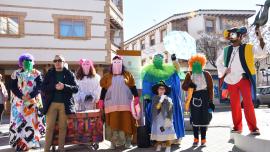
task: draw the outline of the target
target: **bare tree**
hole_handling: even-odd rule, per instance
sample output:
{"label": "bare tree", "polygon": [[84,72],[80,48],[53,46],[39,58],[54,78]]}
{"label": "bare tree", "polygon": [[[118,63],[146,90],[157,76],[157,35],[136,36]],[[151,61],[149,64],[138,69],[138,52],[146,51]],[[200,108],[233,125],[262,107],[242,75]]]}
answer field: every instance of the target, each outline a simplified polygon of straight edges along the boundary
{"label": "bare tree", "polygon": [[217,58],[219,54],[218,51],[222,50],[223,47],[227,44],[229,44],[223,39],[223,35],[219,34],[209,33],[202,32],[198,34],[201,36],[199,37],[201,38],[197,39],[196,46],[197,44],[197,51],[198,51],[206,55],[207,58],[209,63],[214,67],[216,68],[216,64],[215,63]]}
{"label": "bare tree", "polygon": [[[207,58],[209,63],[214,67],[216,67],[215,62],[219,54],[220,49],[221,50],[223,50],[224,47],[229,44],[229,42],[223,38],[223,34],[208,33],[204,32],[200,32],[199,34],[200,38],[196,40],[198,41],[196,43],[197,47],[197,51],[198,51],[205,54]],[[243,38],[243,43],[252,42],[250,43],[257,44],[257,46],[259,42],[257,39],[255,32],[255,27],[251,26],[253,27],[248,27],[248,32],[244,39]],[[270,42],[270,27],[269,25],[265,25],[261,27],[261,31],[265,42],[266,42],[266,45],[265,46],[267,51],[270,52],[270,44],[267,42]]]}

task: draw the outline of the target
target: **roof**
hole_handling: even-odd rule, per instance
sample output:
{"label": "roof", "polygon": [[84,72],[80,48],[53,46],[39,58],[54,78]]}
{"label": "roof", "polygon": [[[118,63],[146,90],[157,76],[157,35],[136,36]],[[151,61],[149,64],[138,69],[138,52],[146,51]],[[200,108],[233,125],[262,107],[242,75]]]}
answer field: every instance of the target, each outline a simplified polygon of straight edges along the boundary
{"label": "roof", "polygon": [[141,37],[150,32],[174,20],[179,19],[183,19],[197,16],[198,15],[205,15],[222,16],[226,16],[224,15],[231,16],[243,16],[247,18],[248,18],[254,15],[257,12],[254,10],[230,10],[212,9],[199,9],[199,10],[188,12],[175,14],[165,19],[158,23],[143,31],[131,38],[125,41],[124,44],[128,44],[140,37]]}

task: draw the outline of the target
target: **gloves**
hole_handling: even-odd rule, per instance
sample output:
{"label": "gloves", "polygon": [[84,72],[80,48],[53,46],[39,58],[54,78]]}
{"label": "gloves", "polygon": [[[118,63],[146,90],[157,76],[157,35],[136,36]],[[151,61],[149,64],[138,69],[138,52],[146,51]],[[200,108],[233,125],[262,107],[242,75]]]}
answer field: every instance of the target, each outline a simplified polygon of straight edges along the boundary
{"label": "gloves", "polygon": [[162,125],[162,127],[160,127],[160,131],[163,132],[165,131],[165,129]]}
{"label": "gloves", "polygon": [[172,121],[170,119],[166,118],[164,122],[164,127],[167,128],[172,126]]}
{"label": "gloves", "polygon": [[213,112],[215,109],[215,104],[214,106],[213,101],[210,101],[209,104],[209,106],[212,110]]}
{"label": "gloves", "polygon": [[98,107],[99,109],[103,109],[104,107],[104,101],[103,100],[99,100],[98,103]]}
{"label": "gloves", "polygon": [[91,95],[86,95],[84,101],[92,101],[93,100],[93,96]]}
{"label": "gloves", "polygon": [[134,100],[134,105],[138,105],[140,101],[139,97],[135,97]]}
{"label": "gloves", "polygon": [[171,60],[174,61],[176,60],[176,55],[174,54],[171,55]]}

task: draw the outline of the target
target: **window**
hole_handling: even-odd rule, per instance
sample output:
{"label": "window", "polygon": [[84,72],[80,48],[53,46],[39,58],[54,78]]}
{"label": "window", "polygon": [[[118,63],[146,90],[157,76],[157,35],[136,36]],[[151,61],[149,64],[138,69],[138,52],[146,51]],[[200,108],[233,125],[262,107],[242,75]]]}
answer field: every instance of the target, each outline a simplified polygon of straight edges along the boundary
{"label": "window", "polygon": [[65,20],[60,20],[60,36],[63,37],[85,37],[86,31],[85,33],[86,29],[86,26],[84,21]]}
{"label": "window", "polygon": [[90,39],[91,35],[91,31],[90,27],[91,21],[91,17],[85,16],[78,16],[60,15],[53,15],[55,27],[55,37],[61,39]]}
{"label": "window", "polygon": [[206,32],[214,32],[214,21],[212,20],[206,20],[205,24],[206,30],[205,28]]}
{"label": "window", "polygon": [[155,37],[156,36],[152,35],[150,37],[150,46],[156,45],[155,44]]}
{"label": "window", "polygon": [[162,31],[161,29],[160,36],[161,34],[160,41],[161,42],[163,42],[164,37],[167,35],[167,31],[168,30],[164,29]]}
{"label": "window", "polygon": [[0,36],[3,37],[19,37],[23,35],[24,33],[24,19],[26,15],[26,13],[12,12],[0,12]]}
{"label": "window", "polygon": [[132,46],[132,50],[136,50],[137,48],[137,43],[133,43]]}
{"label": "window", "polygon": [[145,48],[145,40],[144,39],[140,41],[141,43],[140,42],[141,48],[141,50],[144,50]]}

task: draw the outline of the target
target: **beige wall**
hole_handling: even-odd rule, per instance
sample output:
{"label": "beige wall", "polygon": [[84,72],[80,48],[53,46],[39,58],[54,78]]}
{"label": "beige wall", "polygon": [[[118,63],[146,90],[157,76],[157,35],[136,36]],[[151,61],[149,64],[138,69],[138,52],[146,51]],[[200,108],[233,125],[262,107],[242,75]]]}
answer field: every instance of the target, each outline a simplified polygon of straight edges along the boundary
{"label": "beige wall", "polygon": [[[1,0],[1,4],[10,5],[16,5],[32,7],[40,7],[55,8],[79,10],[84,10],[99,11],[104,9],[105,1],[99,0],[75,0],[77,1],[71,0],[31,0],[23,0],[25,1],[19,0]],[[77,3],[76,4],[76,5],[73,4]],[[100,9],[101,8],[103,9]]]}
{"label": "beige wall", "polygon": [[[17,63],[18,59],[21,54],[26,52],[30,53],[34,56],[37,63],[43,63],[41,64],[48,63],[52,63],[52,61],[55,55],[57,54],[61,54],[65,57],[69,64],[73,63],[73,64],[78,62],[80,58],[88,58],[93,60],[97,63],[102,63],[105,59],[106,54],[107,56],[107,52],[105,51],[97,51],[77,50],[62,50],[42,49],[27,49],[27,52],[26,49],[8,49],[8,53],[5,53],[5,55],[1,55],[0,58],[0,64],[6,64]],[[5,49],[0,49],[0,52],[7,52],[7,50]]]}
{"label": "beige wall", "polygon": [[[18,57],[21,53],[28,52],[33,54],[38,62],[42,63],[45,61],[50,62],[55,54],[63,54],[69,63],[74,63],[81,58],[92,58],[95,62],[102,63],[106,63],[106,58],[108,51],[108,41],[106,33],[107,27],[105,5],[106,1],[98,0],[47,0],[30,0],[26,1],[16,0],[0,0],[0,11],[19,12],[26,12],[25,23],[25,35],[20,38],[14,38],[0,37],[0,51],[2,55],[0,57],[0,64],[7,63],[16,63]],[[52,14],[86,16],[91,17],[91,35],[90,39],[84,40],[66,40],[56,39],[54,35],[55,30]]]}
{"label": "beige wall", "polygon": [[205,31],[205,21],[203,16],[201,15],[194,17],[189,19],[188,22],[188,33],[193,37],[196,39],[200,38],[199,37],[199,36],[198,32],[201,31]]}

